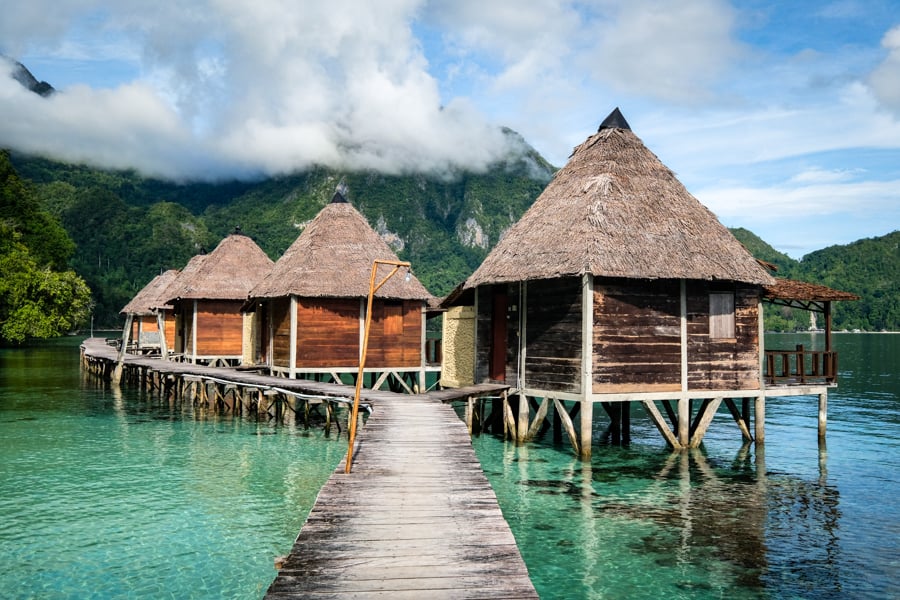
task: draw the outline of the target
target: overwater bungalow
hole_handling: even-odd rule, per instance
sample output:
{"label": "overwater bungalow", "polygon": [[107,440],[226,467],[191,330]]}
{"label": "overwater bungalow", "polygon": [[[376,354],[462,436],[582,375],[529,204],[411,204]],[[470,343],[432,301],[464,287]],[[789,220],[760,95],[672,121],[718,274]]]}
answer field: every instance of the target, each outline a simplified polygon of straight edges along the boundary
{"label": "overwater bungalow", "polygon": [[241,310],[251,289],[271,271],[274,263],[251,238],[237,231],[223,239],[212,253],[195,256],[167,288],[164,301],[172,306],[176,324],[173,347],[179,358],[192,363],[221,364],[238,364],[249,361],[245,358],[245,350],[251,346],[253,333],[252,315],[245,315]]}
{"label": "overwater bungalow", "polygon": [[[570,158],[531,207],[492,250],[480,267],[443,304],[450,309],[445,319],[444,370],[450,377],[441,383],[507,382],[518,397],[517,417],[502,417],[521,440],[537,432],[551,406],[576,451],[586,458],[591,454],[593,406],[599,402],[609,414],[614,436],[629,427],[631,402],[640,402],[667,441],[676,448],[698,445],[723,399],[745,436],[749,439],[749,399],[756,399],[757,441],[762,441],[766,382],[763,369],[762,299],[769,297],[794,302],[797,290],[782,286],[638,138],[617,108],[585,142],[575,148]],[[823,393],[821,387],[800,393]],[[656,403],[666,409],[668,423]]]}
{"label": "overwater bungalow", "polygon": [[[368,297],[375,277],[380,280],[390,273],[392,264],[386,264],[373,274],[374,261],[399,262],[395,253],[339,191],[308,225],[266,276],[252,289],[250,307],[258,313],[257,322],[264,323],[256,350],[257,361],[267,364],[271,372],[293,378],[301,377],[340,382],[343,374],[356,373],[361,359]],[[425,350],[425,323],[427,302],[433,297],[405,266],[396,276],[388,278],[374,295],[365,372],[371,381],[367,385],[376,389],[384,385],[410,390],[423,386],[428,367]]]}
{"label": "overwater bungalow", "polygon": [[[179,272],[175,269],[166,271],[155,277],[143,288],[135,296],[119,313],[126,317],[124,336],[124,345],[138,352],[160,351],[163,355],[172,350],[171,344],[174,339],[175,327],[175,318],[172,312],[172,306],[166,303],[163,297],[167,289],[176,278]],[[163,340],[167,341],[168,345],[162,344]]]}

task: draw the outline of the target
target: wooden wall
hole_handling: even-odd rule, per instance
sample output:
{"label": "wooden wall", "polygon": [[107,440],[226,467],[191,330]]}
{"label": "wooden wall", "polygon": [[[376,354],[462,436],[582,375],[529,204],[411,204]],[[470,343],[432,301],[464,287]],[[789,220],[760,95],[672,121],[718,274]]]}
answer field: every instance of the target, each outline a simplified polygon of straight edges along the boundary
{"label": "wooden wall", "polygon": [[408,367],[418,367],[424,363],[422,344],[422,327],[424,303],[420,301],[396,301],[375,299],[373,306],[372,322],[370,326],[368,350],[366,362],[367,368]]}
{"label": "wooden wall", "polygon": [[525,350],[525,386],[534,389],[580,393],[582,388],[581,377],[582,343],[582,288],[581,277],[555,280],[528,281],[526,285]]}
{"label": "wooden wall", "polygon": [[[726,389],[758,389],[760,373],[759,352],[759,290],[754,287],[731,284],[727,286],[713,282],[690,281],[687,288],[688,370],[689,389],[707,390]],[[713,339],[710,335],[709,293],[722,291],[734,292],[734,338]]]}
{"label": "wooden wall", "polygon": [[681,389],[680,287],[679,280],[655,280],[597,279],[594,286],[593,337],[593,393],[676,391]]}
{"label": "wooden wall", "polygon": [[197,303],[196,355],[201,356],[242,356],[243,322],[243,317],[240,310],[243,301],[219,300],[202,300]]}
{"label": "wooden wall", "polygon": [[[361,317],[361,300],[356,298],[297,298],[296,369],[318,369],[358,367],[360,358],[362,328]],[[424,305],[422,301],[385,301],[376,299],[373,305],[373,317],[369,334],[369,344],[366,364],[367,368],[390,368],[419,367],[422,363],[422,312]],[[269,302],[273,327],[273,366],[286,368],[290,367],[290,302],[288,298],[277,298]]]}
{"label": "wooden wall", "polygon": [[358,367],[360,348],[360,299],[325,298],[299,298],[297,308],[297,351],[296,368]]}

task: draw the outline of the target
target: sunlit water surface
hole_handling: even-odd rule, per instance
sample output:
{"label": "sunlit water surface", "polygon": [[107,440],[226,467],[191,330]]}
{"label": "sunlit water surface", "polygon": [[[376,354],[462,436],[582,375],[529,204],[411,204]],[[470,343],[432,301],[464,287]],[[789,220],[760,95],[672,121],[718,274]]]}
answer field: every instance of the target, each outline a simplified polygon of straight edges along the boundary
{"label": "sunlit water surface", "polygon": [[[568,447],[545,440],[521,448],[485,434],[473,441],[542,598],[900,598],[900,335],[836,335],[841,362],[840,388],[830,394],[827,450],[816,444],[816,398],[771,399],[768,404],[765,453],[741,444],[740,434],[727,412],[720,410],[699,452],[672,455],[639,407],[633,408],[633,439],[627,448],[597,444],[590,465],[574,459]],[[0,596],[19,598],[259,598],[275,576],[273,558],[289,550],[321,486],[346,451],[345,439],[311,428],[212,415],[162,403],[135,390],[116,392],[83,379],[78,370],[77,340],[68,339],[0,353]],[[821,339],[770,336],[770,345],[821,344]],[[599,409],[595,416],[597,441],[608,422]]]}

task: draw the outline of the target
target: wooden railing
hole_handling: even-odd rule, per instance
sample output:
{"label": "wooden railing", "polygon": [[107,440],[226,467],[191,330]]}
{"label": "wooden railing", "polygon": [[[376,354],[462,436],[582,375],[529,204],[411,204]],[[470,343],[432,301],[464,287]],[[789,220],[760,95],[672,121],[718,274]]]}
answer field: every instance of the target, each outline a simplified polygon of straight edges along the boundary
{"label": "wooden railing", "polygon": [[838,355],[833,351],[815,351],[805,350],[803,345],[797,345],[795,350],[765,350],[765,378],[767,383],[776,385],[780,384],[835,383],[837,378]]}

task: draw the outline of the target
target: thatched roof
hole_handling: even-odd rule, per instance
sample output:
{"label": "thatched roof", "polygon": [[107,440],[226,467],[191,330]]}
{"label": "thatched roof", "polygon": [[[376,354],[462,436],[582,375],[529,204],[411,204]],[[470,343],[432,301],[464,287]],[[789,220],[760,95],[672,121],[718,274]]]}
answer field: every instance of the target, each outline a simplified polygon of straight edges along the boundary
{"label": "thatched roof", "polygon": [[[338,192],[330,203],[323,208],[277,262],[269,274],[251,292],[251,298],[281,297],[285,296],[353,298],[368,296],[372,268],[374,259],[398,261],[397,257],[387,244],[371,227],[363,216]],[[433,297],[412,274],[407,282],[402,272],[389,279],[375,296],[382,298],[417,300],[428,300]],[[391,267],[380,265],[376,284],[389,273]]]}
{"label": "thatched roof", "polygon": [[822,285],[787,279],[776,279],[773,284],[764,286],[763,297],[772,300],[792,300],[817,302],[822,301],[855,301],[861,298],[853,293],[833,289]]}
{"label": "thatched roof", "polygon": [[273,262],[249,237],[235,232],[223,239],[212,253],[194,256],[166,291],[167,300],[184,299],[229,300],[245,300],[250,290],[272,270]]}
{"label": "thatched roof", "polygon": [[506,234],[465,284],[466,289],[485,284],[556,278],[591,273],[596,276],[649,279],[672,278],[739,281],[755,284],[771,284],[772,278],[712,213],[687,191],[674,174],[635,136],[617,108],[595,134],[575,149],[568,162],[556,175],[532,206]]}
{"label": "thatched roof", "polygon": [[155,309],[172,309],[171,305],[166,304],[167,299],[164,296],[168,287],[176,278],[179,272],[173,269],[156,276],[143,288],[137,293],[134,297],[120,312],[120,314],[147,315],[154,314]]}

